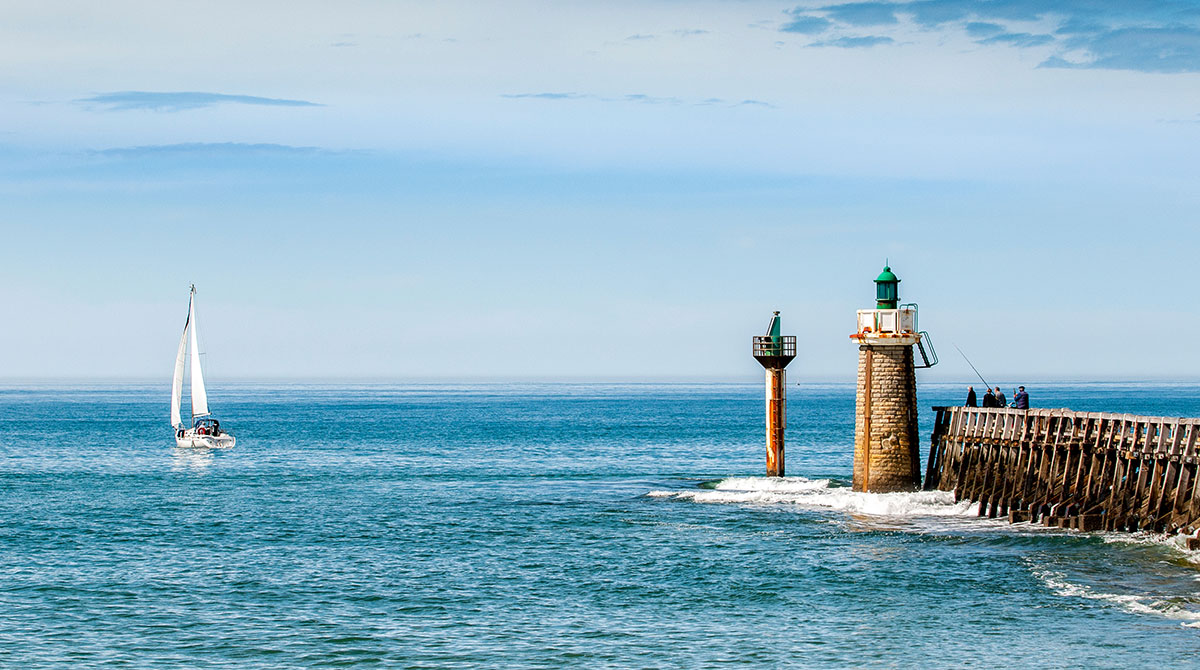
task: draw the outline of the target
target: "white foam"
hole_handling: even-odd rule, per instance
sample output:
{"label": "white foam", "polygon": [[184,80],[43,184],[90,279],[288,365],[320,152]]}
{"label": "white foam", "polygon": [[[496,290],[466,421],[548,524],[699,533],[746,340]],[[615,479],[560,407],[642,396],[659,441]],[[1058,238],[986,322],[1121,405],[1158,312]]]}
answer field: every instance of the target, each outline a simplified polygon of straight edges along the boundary
{"label": "white foam", "polygon": [[720,481],[715,486],[715,490],[740,491],[761,491],[791,493],[805,492],[828,488],[831,480],[825,479],[812,480],[802,477],[731,477]]}
{"label": "white foam", "polygon": [[722,480],[713,488],[676,491],[653,490],[647,494],[652,497],[681,499],[704,503],[763,504],[788,504],[811,508],[836,510],[869,515],[899,517],[932,516],[967,516],[977,514],[977,504],[964,501],[955,503],[951,492],[931,491],[896,493],[867,493],[854,491],[849,488],[832,486],[829,479],[812,480],[801,477],[774,478],[756,477],[734,477]]}
{"label": "white foam", "polygon": [[[1200,550],[1187,549],[1186,540],[1189,536],[1182,533],[1171,534],[1145,531],[1135,532],[1109,532],[1097,533],[1105,544],[1138,545],[1165,547],[1174,551],[1184,560],[1192,564],[1200,564]],[[1200,575],[1196,578],[1200,582]]]}
{"label": "white foam", "polygon": [[1133,614],[1161,616],[1181,621],[1183,626],[1200,627],[1200,611],[1186,609],[1176,602],[1151,595],[1144,595],[1113,593],[1104,592],[1085,585],[1069,583],[1063,573],[1046,570],[1033,570],[1034,575],[1055,594],[1064,597],[1075,597],[1112,603]]}

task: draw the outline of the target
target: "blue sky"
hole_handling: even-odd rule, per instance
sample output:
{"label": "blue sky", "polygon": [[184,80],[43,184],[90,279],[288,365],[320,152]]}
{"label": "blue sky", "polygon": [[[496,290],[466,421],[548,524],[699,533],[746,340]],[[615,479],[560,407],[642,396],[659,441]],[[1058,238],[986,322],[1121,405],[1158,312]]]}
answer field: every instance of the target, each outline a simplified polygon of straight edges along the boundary
{"label": "blue sky", "polygon": [[792,379],[852,377],[854,309],[871,306],[874,278],[887,257],[943,355],[929,379],[970,379],[955,343],[993,378],[1200,378],[1200,359],[1173,340],[1200,327],[1193,288],[1200,224],[1200,3],[1031,2],[1022,0],[824,3],[638,1],[634,2],[386,2],[33,4],[8,9],[0,30],[0,305],[0,377],[140,377],[168,376],[191,282],[197,283],[210,378],[355,377],[758,378],[748,345],[776,308],[802,343]]}

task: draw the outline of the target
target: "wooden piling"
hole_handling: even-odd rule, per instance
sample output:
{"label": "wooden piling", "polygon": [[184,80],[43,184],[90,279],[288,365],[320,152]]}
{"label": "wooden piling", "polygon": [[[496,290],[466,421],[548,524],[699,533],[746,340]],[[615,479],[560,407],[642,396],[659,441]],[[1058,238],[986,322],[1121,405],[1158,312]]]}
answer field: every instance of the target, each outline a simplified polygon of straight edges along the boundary
{"label": "wooden piling", "polygon": [[1081,530],[1140,530],[1195,533],[1200,525],[1200,419],[1133,416],[1128,414],[1074,412],[1063,409],[1018,410],[1005,408],[933,407],[936,413],[926,472],[925,489],[953,491],[956,499],[979,502],[979,515]]}

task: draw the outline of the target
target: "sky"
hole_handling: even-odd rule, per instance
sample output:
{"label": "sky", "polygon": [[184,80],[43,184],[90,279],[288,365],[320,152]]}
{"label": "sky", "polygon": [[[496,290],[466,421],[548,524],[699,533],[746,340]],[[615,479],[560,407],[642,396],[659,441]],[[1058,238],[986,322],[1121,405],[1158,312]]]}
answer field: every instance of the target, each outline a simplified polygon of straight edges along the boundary
{"label": "sky", "polygon": [[801,353],[788,370],[792,381],[854,378],[854,311],[873,305],[875,275],[889,262],[942,359],[923,379],[972,381],[960,347],[988,377],[1008,380],[1200,378],[1200,356],[1181,336],[1200,331],[1200,273],[1200,2],[925,0],[910,2],[621,1],[112,2],[7,3],[0,37],[0,378],[168,378],[193,282],[208,379],[760,379],[749,345],[777,309]]}

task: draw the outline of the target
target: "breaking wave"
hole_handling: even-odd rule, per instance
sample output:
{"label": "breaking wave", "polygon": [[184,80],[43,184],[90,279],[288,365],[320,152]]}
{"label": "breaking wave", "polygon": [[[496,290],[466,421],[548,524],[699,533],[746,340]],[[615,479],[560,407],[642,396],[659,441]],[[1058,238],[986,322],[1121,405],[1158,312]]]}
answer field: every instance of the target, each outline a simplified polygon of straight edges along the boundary
{"label": "breaking wave", "polygon": [[1088,599],[1112,604],[1130,613],[1141,615],[1155,615],[1177,620],[1184,626],[1194,628],[1200,627],[1200,600],[1193,596],[1166,596],[1146,594],[1120,593],[1111,593],[1092,587],[1068,581],[1064,573],[1052,570],[1036,569],[1032,572],[1051,592],[1063,597]]}
{"label": "breaking wave", "polygon": [[685,490],[655,490],[646,494],[651,497],[687,500],[701,503],[774,504],[795,505],[807,508],[835,510],[868,515],[899,517],[937,516],[941,517],[974,516],[978,509],[977,504],[966,501],[955,503],[951,492],[930,491],[895,493],[874,493],[856,492],[847,487],[834,485],[831,480],[799,477],[770,478],[764,477],[733,477],[718,481],[714,486]]}

